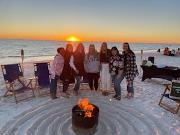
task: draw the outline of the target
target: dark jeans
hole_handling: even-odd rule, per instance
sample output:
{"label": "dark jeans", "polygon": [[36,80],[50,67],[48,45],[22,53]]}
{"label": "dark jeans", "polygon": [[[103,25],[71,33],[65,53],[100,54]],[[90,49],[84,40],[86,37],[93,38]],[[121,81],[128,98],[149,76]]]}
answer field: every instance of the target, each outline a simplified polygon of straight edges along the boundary
{"label": "dark jeans", "polygon": [[119,95],[117,96],[121,95],[121,83],[124,78],[124,74],[123,74],[118,78],[117,79],[117,75],[113,75],[112,78],[112,79],[114,83],[114,89],[116,93],[116,95]]}
{"label": "dark jeans", "polygon": [[51,79],[50,88],[50,93],[54,95],[55,96],[56,96],[57,88],[57,81],[60,77],[56,75],[54,79]]}
{"label": "dark jeans", "polygon": [[70,82],[68,79],[67,80],[63,80],[63,92],[66,92],[69,86]]}
{"label": "dark jeans", "polygon": [[127,85],[127,89],[128,93],[133,93],[134,95],[134,92],[133,81],[129,82]]}
{"label": "dark jeans", "polygon": [[82,76],[75,76],[76,82],[75,81],[74,91],[78,91],[80,87],[81,80]]}
{"label": "dark jeans", "polygon": [[88,73],[87,75],[90,89],[93,90],[93,89],[97,90],[98,88],[98,87],[99,73]]}

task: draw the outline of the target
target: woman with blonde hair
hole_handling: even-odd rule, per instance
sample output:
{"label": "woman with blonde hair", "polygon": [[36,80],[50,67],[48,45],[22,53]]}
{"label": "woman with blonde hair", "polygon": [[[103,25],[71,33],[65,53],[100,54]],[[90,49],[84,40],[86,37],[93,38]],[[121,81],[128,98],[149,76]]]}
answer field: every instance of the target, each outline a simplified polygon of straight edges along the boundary
{"label": "woman with blonde hair", "polygon": [[88,53],[85,55],[85,59],[84,63],[85,71],[86,71],[89,84],[90,89],[93,90],[97,90],[98,88],[99,73],[100,71],[100,63],[99,54],[96,50],[94,44],[90,44]]}
{"label": "woman with blonde hair", "polygon": [[110,51],[107,46],[107,43],[105,42],[103,42],[101,46],[100,53],[100,64],[101,68],[100,73],[101,84],[101,88],[103,92],[104,95],[105,93],[105,96],[108,92],[109,89],[110,91],[111,85],[111,81],[112,83],[111,78],[111,76],[109,70],[109,65],[110,55]]}

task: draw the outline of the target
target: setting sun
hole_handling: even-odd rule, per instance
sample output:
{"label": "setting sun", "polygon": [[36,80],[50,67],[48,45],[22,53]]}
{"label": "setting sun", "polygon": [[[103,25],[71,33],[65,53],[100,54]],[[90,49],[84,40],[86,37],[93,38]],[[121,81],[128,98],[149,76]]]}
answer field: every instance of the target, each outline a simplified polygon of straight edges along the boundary
{"label": "setting sun", "polygon": [[76,42],[81,40],[80,39],[74,36],[69,36],[71,37],[66,38],[66,41]]}

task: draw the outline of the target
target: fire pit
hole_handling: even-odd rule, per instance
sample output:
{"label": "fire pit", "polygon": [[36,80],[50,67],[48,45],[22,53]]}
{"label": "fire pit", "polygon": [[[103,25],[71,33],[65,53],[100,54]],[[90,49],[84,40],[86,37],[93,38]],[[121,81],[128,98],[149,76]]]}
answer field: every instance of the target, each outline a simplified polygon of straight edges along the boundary
{"label": "fire pit", "polygon": [[75,128],[87,130],[90,129],[96,129],[97,125],[98,125],[99,109],[96,105],[91,104],[87,98],[83,99],[79,100],[79,101],[78,105],[75,105],[72,109],[72,126]]}

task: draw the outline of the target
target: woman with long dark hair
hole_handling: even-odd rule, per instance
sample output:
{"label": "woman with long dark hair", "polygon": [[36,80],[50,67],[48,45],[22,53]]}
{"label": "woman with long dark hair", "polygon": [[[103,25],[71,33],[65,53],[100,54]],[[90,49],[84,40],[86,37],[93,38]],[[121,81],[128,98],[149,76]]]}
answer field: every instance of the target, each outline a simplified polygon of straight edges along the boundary
{"label": "woman with long dark hair", "polygon": [[76,81],[74,89],[75,95],[78,95],[78,93],[80,86],[82,75],[83,77],[85,73],[84,64],[85,54],[84,47],[82,43],[79,43],[76,49],[71,58],[70,62],[70,66],[74,69],[75,73],[75,77]]}
{"label": "woman with long dark hair", "polygon": [[136,63],[136,57],[134,53],[130,48],[129,43],[124,43],[123,46],[124,63],[125,75],[125,77],[127,81],[127,98],[131,98],[134,97],[134,91],[133,82],[135,78],[138,74],[138,71]]}
{"label": "woman with long dark hair", "polygon": [[101,82],[102,94],[106,95],[108,93],[108,89],[109,91],[111,87],[111,76],[109,72],[109,65],[110,55],[110,51],[107,46],[107,43],[105,42],[103,42],[101,46],[100,53],[100,66],[101,64],[100,76]]}
{"label": "woman with long dark hair", "polygon": [[92,44],[89,46],[89,50],[85,57],[84,65],[86,73],[87,73],[88,80],[90,89],[92,90],[96,90],[97,92],[98,86],[99,75],[100,69],[100,63],[99,54],[96,50],[94,44]]}
{"label": "woman with long dark hair", "polygon": [[118,100],[121,100],[121,83],[124,78],[124,59],[123,55],[120,54],[117,48],[118,47],[112,47],[111,51],[110,64],[109,62],[110,66],[110,73],[112,77],[112,79],[114,83],[114,89],[116,94],[112,97]]}
{"label": "woman with long dark hair", "polygon": [[72,44],[67,44],[66,47],[64,58],[64,65],[62,73],[60,77],[63,82],[63,93],[67,96],[69,96],[69,93],[67,91],[68,88],[70,83],[74,83],[74,75],[73,70],[70,65],[69,62],[70,64],[70,59],[73,54],[73,48]]}

